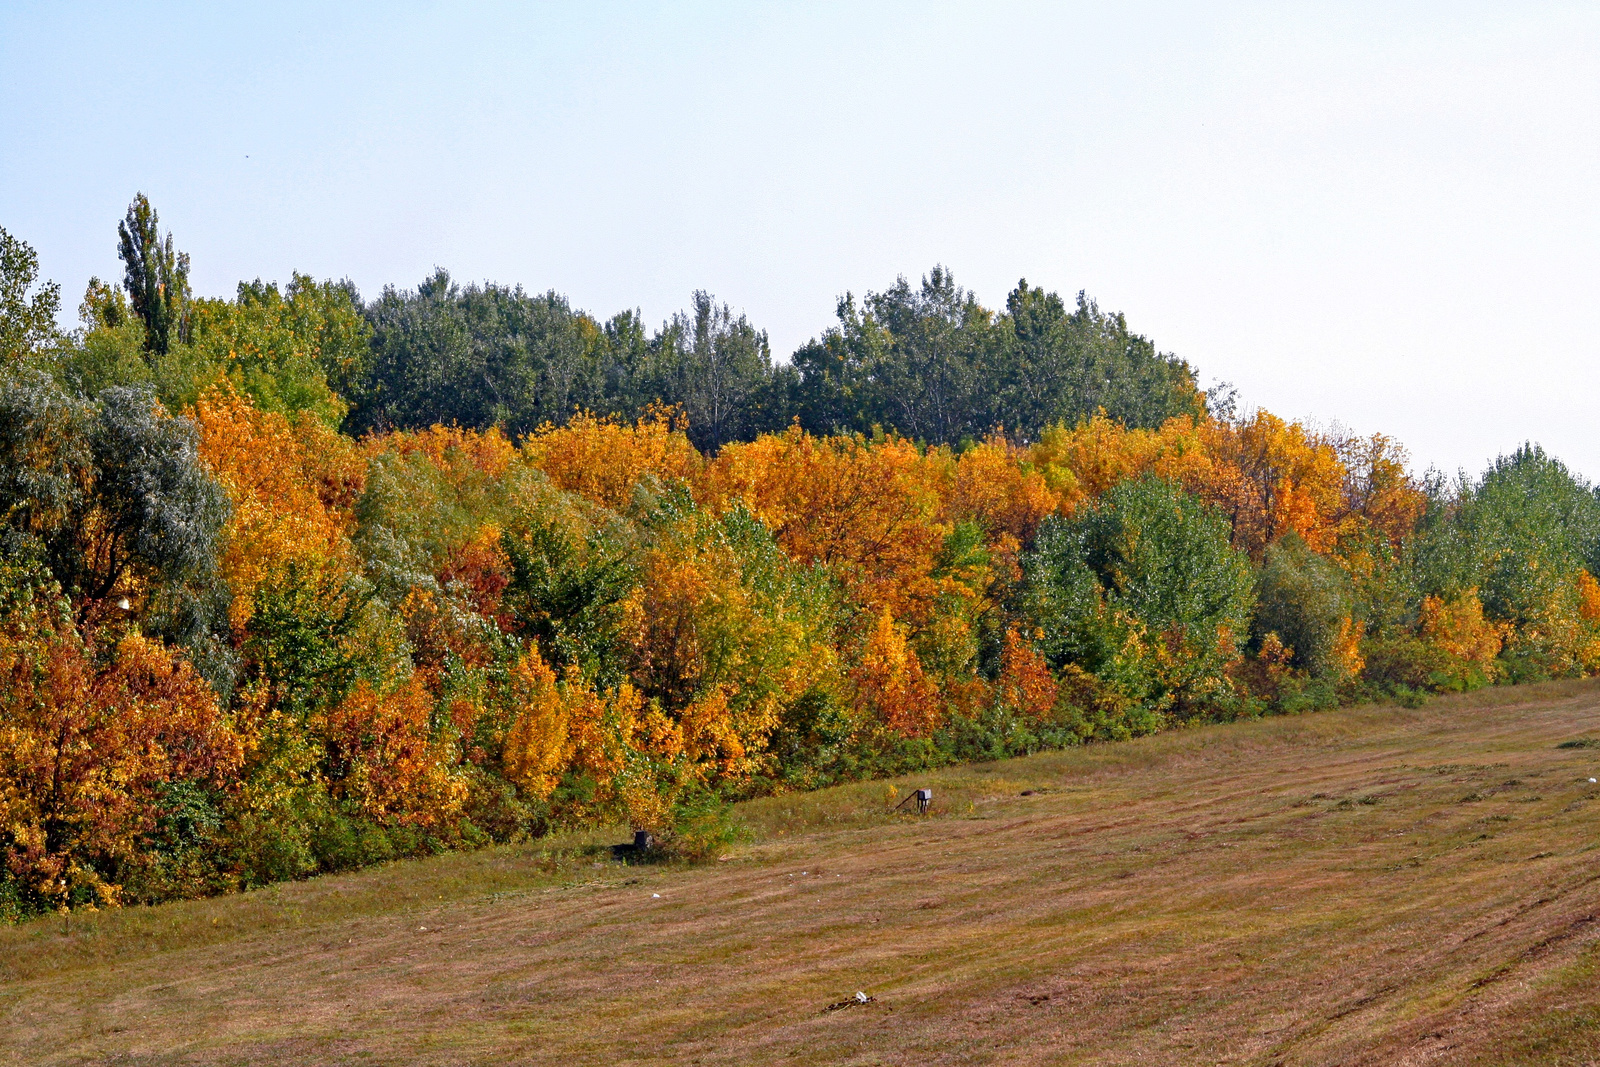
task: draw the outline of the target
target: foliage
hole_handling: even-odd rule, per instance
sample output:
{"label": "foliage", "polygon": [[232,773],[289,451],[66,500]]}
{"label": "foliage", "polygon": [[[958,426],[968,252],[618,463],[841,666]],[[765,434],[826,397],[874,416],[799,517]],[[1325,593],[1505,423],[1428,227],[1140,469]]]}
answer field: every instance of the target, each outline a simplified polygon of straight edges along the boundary
{"label": "foliage", "polygon": [[730,805],[714,793],[702,792],[677,802],[670,811],[667,825],[654,850],[661,858],[693,864],[706,862],[718,858],[731,846],[751,836],[749,829],[737,820]]}
{"label": "foliage", "polygon": [[1344,678],[1360,672],[1362,665],[1353,644],[1352,605],[1348,579],[1337,565],[1314,552],[1298,535],[1289,534],[1268,548],[1259,581],[1254,627],[1257,643],[1268,634],[1276,634],[1291,656],[1293,664],[1319,678]]}
{"label": "foliage", "polygon": [[1236,642],[1248,629],[1253,582],[1246,561],[1231,548],[1224,516],[1164,480],[1149,476],[1119,484],[1076,519],[1048,523],[1026,565],[1030,595],[1029,615],[1043,635],[1040,645],[1055,667],[1075,666],[1096,676],[1105,687],[1158,713],[1186,717],[1224,701],[1230,694],[1224,669],[1238,655]]}
{"label": "foliage", "polygon": [[40,373],[25,371],[0,378],[0,500],[12,544],[38,543],[54,576],[79,604],[80,614],[98,610],[114,594],[144,595],[156,586],[205,580],[213,570],[220,532],[228,514],[226,497],[201,463],[195,426],[187,419],[166,417],[148,391],[129,387],[111,387],[92,403],[72,398]]}
{"label": "foliage", "polygon": [[[330,382],[347,389],[361,378],[367,360],[369,333],[358,295],[350,283],[322,282],[297,272],[281,294],[276,283],[240,283],[235,301],[199,300],[193,303],[190,329],[194,363],[207,368],[212,379],[197,374],[191,386],[197,392],[223,376],[262,410],[290,415],[308,412],[332,427],[338,427],[348,408]],[[195,402],[197,394],[173,397],[174,402],[187,406]]]}
{"label": "foliage", "polygon": [[104,651],[84,644],[74,628],[70,609],[53,584],[15,563],[0,564],[0,858],[29,908],[115,904],[120,880],[149,861],[140,840],[157,830],[168,782],[223,786],[240,766],[242,750],[205,681],[180,657],[160,644],[130,632]]}
{"label": "foliage", "polygon": [[349,441],[308,418],[293,424],[281,414],[263,411],[224,382],[200,398],[195,410],[200,454],[228,494],[232,507],[221,557],[221,573],[233,595],[228,617],[236,632],[242,632],[254,609],[254,591],[269,573],[292,564],[314,568],[323,562],[346,558],[349,512],[365,478],[365,466]]}
{"label": "foliage", "polygon": [[1584,671],[1590,637],[1583,613],[1580,574],[1600,569],[1600,502],[1593,489],[1536,446],[1528,445],[1509,456],[1500,457],[1476,484],[1461,482],[1452,495],[1437,498],[1415,542],[1422,591],[1449,600],[1475,590],[1487,618],[1510,626],[1502,658],[1504,668],[1513,679],[1573,675]]}
{"label": "foliage", "polygon": [[159,227],[159,217],[143,193],[138,193],[130,205],[125,220],[118,225],[119,255],[124,265],[124,283],[133,313],[143,322],[145,347],[157,355],[166,355],[174,344],[187,340],[190,291],[188,276],[190,263],[188,255],[174,251],[172,234],[168,233],[163,242]]}
{"label": "foliage", "polygon": [[1454,689],[1473,689],[1494,682],[1499,674],[1498,656],[1504,644],[1508,627],[1495,625],[1484,617],[1483,608],[1475,589],[1469,589],[1447,603],[1434,595],[1425,597],[1421,604],[1419,632],[1423,640],[1436,651],[1441,661],[1428,681],[1443,688]]}
{"label": "foliage", "polygon": [[561,489],[581,495],[597,505],[620,511],[629,509],[638,490],[657,492],[690,479],[700,468],[703,460],[684,434],[684,424],[665,409],[655,407],[631,425],[615,418],[600,418],[582,412],[559,428],[547,422],[525,440],[523,447],[527,459]]}
{"label": "foliage", "polygon": [[60,287],[54,283],[43,283],[33,292],[38,273],[38,257],[33,248],[0,227],[0,366],[13,364],[32,354],[49,349],[58,342],[58,331],[55,320],[60,301]]}
{"label": "foliage", "polygon": [[772,531],[788,556],[802,563],[820,565],[836,576],[851,600],[871,610],[887,606],[896,618],[926,619],[941,584],[931,575],[946,532],[938,522],[941,483],[949,471],[945,456],[927,456],[903,438],[868,440],[859,436],[815,437],[796,426],[787,432],[724,448],[703,479],[701,496],[717,508],[739,503]]}
{"label": "foliage", "polygon": [[186,264],[141,196],[123,224],[124,286],[91,281],[71,337],[40,324],[56,307],[29,248],[1,233],[6,351],[0,383],[0,916],[221,892],[424,852],[523,839],[563,825],[623,823],[658,834],[667,854],[689,860],[717,855],[737,838],[725,802],[738,797],[1147,733],[1194,720],[1247,716],[1600,671],[1600,496],[1533,445],[1452,486],[1413,480],[1394,441],[1322,430],[1196,393],[1192,371],[1080,295],[1075,307],[1024,282],[995,314],[943,271],[839,304],[839,324],[785,365],[772,362],[765,334],[705,293],[653,332],[631,311],[601,323],[550,294],[432,279],[364,306],[348,282],[242,283],[231,301],[193,297]]}
{"label": "foliage", "polygon": [[591,345],[600,332],[592,319],[575,312],[554,292],[533,296],[518,288],[471,285],[463,289],[441,270],[408,293],[388,286],[366,312],[372,331],[370,370],[353,393],[356,405],[352,415],[352,429],[424,428],[437,422],[481,429],[498,422],[514,433],[528,432],[544,422],[564,421],[576,406],[593,406],[601,376]]}
{"label": "foliage", "polygon": [[983,308],[973,295],[957,286],[949,270],[936,266],[915,289],[902,277],[887,291],[840,299],[837,310],[838,325],[794,353],[796,411],[803,426],[816,433],[867,432],[879,426],[914,439],[952,445],[1003,428],[1028,436],[1055,422],[1071,424],[1100,410],[1129,425],[1151,428],[1174,416],[1199,414],[1203,407],[1189,368],[1175,357],[1158,354],[1150,341],[1129,331],[1123,315],[1106,315],[1080,292],[1075,310],[1068,313],[1060,297],[1020,281],[1000,315]]}

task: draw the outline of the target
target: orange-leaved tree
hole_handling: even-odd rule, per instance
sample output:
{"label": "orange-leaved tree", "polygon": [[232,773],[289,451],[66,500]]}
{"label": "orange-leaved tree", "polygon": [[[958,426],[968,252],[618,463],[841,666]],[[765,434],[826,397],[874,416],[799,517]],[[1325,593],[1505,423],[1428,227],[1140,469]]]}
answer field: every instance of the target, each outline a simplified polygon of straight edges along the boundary
{"label": "orange-leaved tree", "polygon": [[366,462],[353,444],[310,416],[293,423],[282,414],[261,411],[224,381],[199,399],[195,412],[202,455],[234,503],[220,570],[234,596],[229,617],[236,634],[242,634],[253,612],[256,588],[275,571],[289,565],[316,568],[327,564],[354,565],[348,537],[353,524],[351,510],[362,486]]}
{"label": "orange-leaved tree", "polygon": [[803,564],[821,564],[838,577],[850,599],[874,612],[887,607],[895,617],[919,623],[927,619],[941,587],[932,572],[947,529],[937,520],[950,477],[948,453],[923,454],[910,442],[900,438],[869,440],[859,436],[815,437],[794,426],[783,434],[725,446],[707,470],[698,494],[719,510],[739,502],[772,531],[787,554]]}
{"label": "orange-leaved tree", "polygon": [[1499,673],[1497,659],[1511,627],[1486,620],[1477,589],[1471,588],[1448,600],[1435,596],[1425,596],[1420,607],[1419,629],[1422,639],[1443,655],[1442,672],[1450,684],[1469,688],[1494,683]]}
{"label": "orange-leaved tree", "polygon": [[1038,722],[1046,721],[1054,710],[1061,689],[1043,656],[1013,627],[1006,632],[1002,657],[1002,666],[997,688],[1001,705],[1027,720]]}
{"label": "orange-leaved tree", "polygon": [[1408,472],[1409,456],[1403,447],[1386,435],[1374,434],[1367,437],[1348,435],[1334,438],[1333,443],[1345,470],[1342,539],[1355,535],[1358,540],[1363,528],[1373,530],[1395,548],[1414,531],[1427,506],[1427,495]]}
{"label": "orange-leaved tree", "polygon": [[659,486],[687,481],[700,470],[703,460],[684,432],[685,422],[669,409],[655,408],[632,424],[615,417],[598,417],[586,412],[578,414],[564,426],[545,425],[523,440],[523,454],[561,489],[578,494],[605,507],[622,511],[632,502],[636,487],[649,483]]}
{"label": "orange-leaved tree", "polygon": [[1016,572],[1016,556],[1024,546],[1030,544],[1043,521],[1061,507],[1062,495],[1050,488],[1043,473],[1026,460],[1025,453],[1003,436],[997,435],[962,451],[955,464],[955,474],[945,507],[948,522],[973,522],[982,530],[987,544],[1010,572]]}
{"label": "orange-leaved tree", "polygon": [[850,673],[858,713],[870,721],[905,737],[926,737],[943,722],[944,710],[937,689],[925,674],[915,650],[911,648],[902,629],[885,607],[878,615],[876,623],[868,633],[858,661]]}
{"label": "orange-leaved tree", "polygon": [[1199,491],[1202,498],[1220,507],[1232,520],[1234,545],[1259,562],[1267,547],[1289,533],[1298,534],[1313,551],[1326,552],[1336,545],[1348,474],[1333,444],[1300,424],[1289,422],[1262,410],[1245,420],[1237,423],[1214,421],[1204,424],[1204,439],[1212,457],[1213,475]]}
{"label": "orange-leaved tree", "polygon": [[457,756],[452,746],[435,735],[430,722],[434,703],[420,676],[413,674],[394,690],[384,693],[365,680],[358,680],[344,699],[326,709],[312,725],[324,747],[332,795],[353,802],[365,816],[381,824],[392,822],[426,828],[438,832],[454,826],[467,795],[465,782],[450,772]]}
{"label": "orange-leaved tree", "polygon": [[515,716],[505,735],[499,763],[504,772],[527,796],[546,801],[565,779],[574,787],[555,805],[569,818],[580,819],[621,813],[641,825],[655,825],[664,811],[650,766],[649,749],[663,746],[667,725],[650,712],[638,690],[626,681],[614,689],[598,690],[572,665],[559,677],[531,644],[512,670],[506,695],[513,704]]}
{"label": "orange-leaved tree", "polygon": [[94,654],[75,632],[67,605],[46,587],[0,588],[0,862],[36,905],[116,903],[119,877],[147,860],[140,837],[154,829],[163,783],[191,780],[216,789],[228,783],[243,754],[208,685],[185,660],[160,644],[133,633],[123,637],[105,658]]}
{"label": "orange-leaved tree", "polygon": [[1086,502],[1096,499],[1118,484],[1151,473],[1195,492],[1212,477],[1212,463],[1200,423],[1190,417],[1174,417],[1155,430],[1130,428],[1100,413],[1071,427],[1061,424],[1046,428],[1040,439],[1022,455],[1041,475],[1049,488],[1060,496],[1059,512],[1070,515]]}

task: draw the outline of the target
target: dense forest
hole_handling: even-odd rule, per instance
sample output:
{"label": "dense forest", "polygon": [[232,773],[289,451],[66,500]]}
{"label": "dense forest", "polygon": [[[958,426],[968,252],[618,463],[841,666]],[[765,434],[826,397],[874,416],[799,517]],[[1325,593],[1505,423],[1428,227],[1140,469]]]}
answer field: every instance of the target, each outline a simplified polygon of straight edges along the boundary
{"label": "dense forest", "polygon": [[1394,440],[1325,432],[1203,394],[1190,368],[1081,295],[1070,301],[1020,282],[999,311],[985,307],[944,269],[837,303],[837,325],[781,361],[763,332],[704,292],[656,329],[631,310],[600,320],[557,295],[434,277],[365,302],[352,285],[295,275],[285,284],[242,282],[232,300],[193,295],[188,262],[141,195],[116,230],[121,280],[89,282],[74,331],[59,329],[60,289],[40,280],[34,250],[0,229],[0,918],[222,892],[409,855],[527,838],[578,822],[630,822],[688,858],[718,848],[729,831],[720,806],[740,797],[1231,719],[1600,671],[1600,495],[1536,445],[1521,446],[1475,478],[1414,477]]}

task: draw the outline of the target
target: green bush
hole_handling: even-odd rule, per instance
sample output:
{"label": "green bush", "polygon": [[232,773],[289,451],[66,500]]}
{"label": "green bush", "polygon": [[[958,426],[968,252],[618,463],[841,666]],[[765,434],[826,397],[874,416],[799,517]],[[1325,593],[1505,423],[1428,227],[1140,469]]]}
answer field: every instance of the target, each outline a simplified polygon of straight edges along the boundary
{"label": "green bush", "polygon": [[1223,672],[1236,640],[1247,632],[1254,584],[1247,560],[1231,547],[1228,518],[1166,480],[1147,477],[1119,484],[1071,520],[1049,519],[1024,562],[1026,588],[1024,614],[1041,636],[1036,643],[1056,670],[1071,664],[1095,676],[1115,698],[1154,713],[1184,717],[1215,708],[1232,696]]}
{"label": "green bush", "polygon": [[1268,548],[1260,577],[1253,633],[1257,643],[1268,633],[1276,633],[1283,644],[1293,651],[1292,664],[1317,679],[1338,676],[1337,646],[1343,626],[1350,613],[1350,589],[1342,570],[1314,551],[1298,536],[1291,533]]}
{"label": "green bush", "polygon": [[693,863],[701,863],[717,858],[730,846],[749,837],[749,829],[734,818],[732,806],[715,794],[707,792],[682,799],[670,810],[670,824],[660,835],[654,850],[656,858]]}
{"label": "green bush", "polygon": [[30,904],[22,886],[8,875],[0,875],[0,924],[14,924],[32,916],[36,911]]}
{"label": "green bush", "polygon": [[1434,688],[1438,679],[1444,677],[1450,666],[1450,657],[1443,650],[1411,633],[1399,632],[1363,641],[1361,648],[1365,661],[1361,679],[1381,694],[1406,690],[1421,690]]}

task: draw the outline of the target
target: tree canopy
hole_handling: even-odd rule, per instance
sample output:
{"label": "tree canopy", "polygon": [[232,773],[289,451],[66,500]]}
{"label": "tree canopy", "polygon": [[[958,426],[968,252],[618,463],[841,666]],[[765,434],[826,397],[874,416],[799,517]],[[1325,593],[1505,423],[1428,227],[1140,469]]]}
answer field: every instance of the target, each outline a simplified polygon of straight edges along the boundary
{"label": "tree canopy", "polygon": [[920,281],[838,300],[836,324],[783,362],[759,326],[702,290],[654,329],[634,310],[599,319],[553,292],[457,282],[444,272],[366,303],[348,281],[242,281],[226,300],[188,292],[188,262],[140,196],[120,228],[123,284],[90,281],[73,332],[55,328],[58,300],[29,247],[0,232],[0,921],[62,908],[202,895],[416,854],[531,838],[558,826],[631,822],[689,858],[716,854],[720,804],[735,798],[1348,701],[1405,701],[1507,681],[1600,675],[1600,495],[1531,443],[1454,485],[1412,477],[1399,445],[1204,401],[1189,367],[1080,294],[1074,303],[1022,281],[995,312],[938,266]]}

